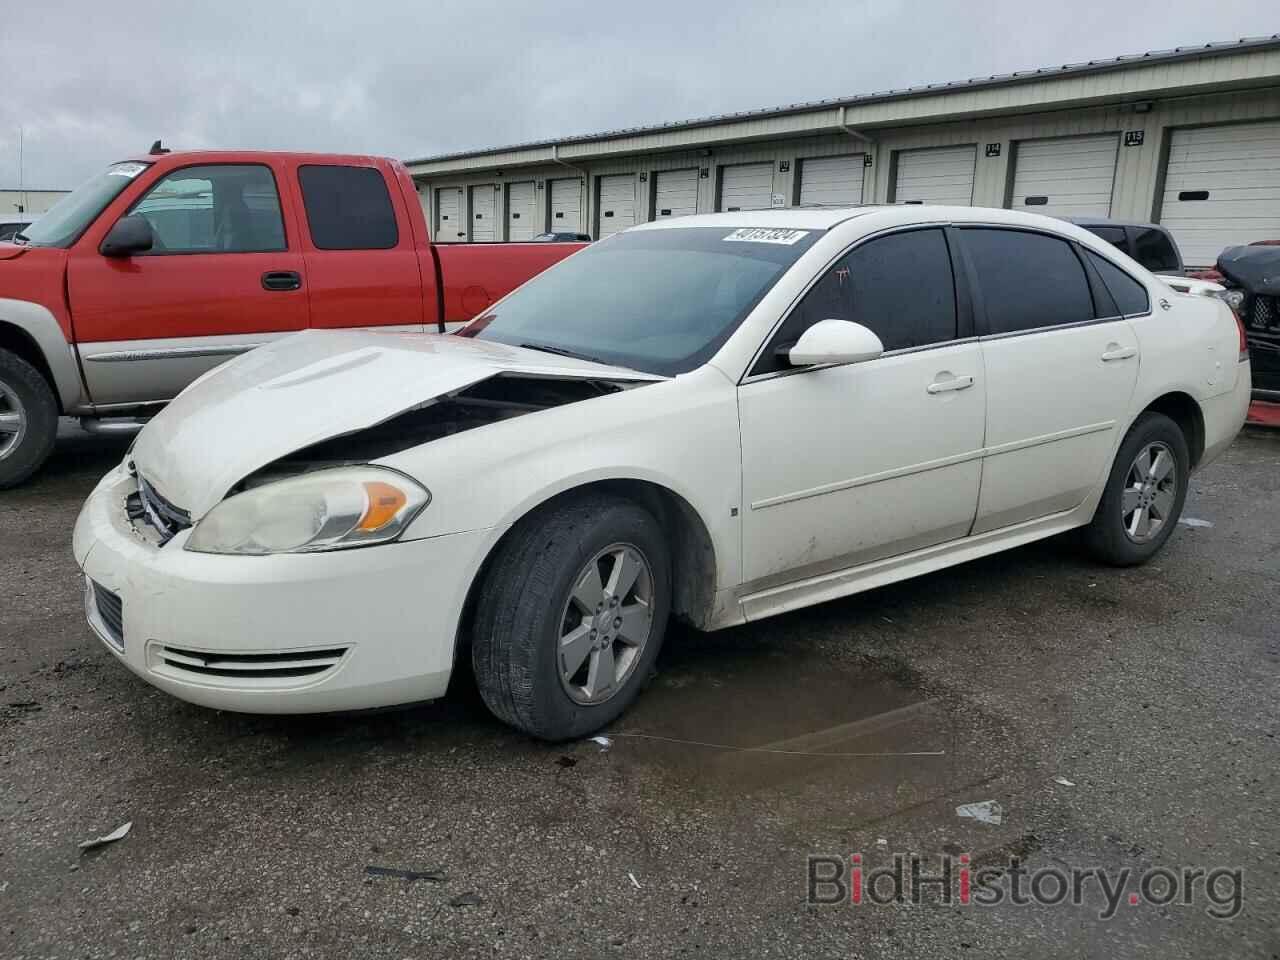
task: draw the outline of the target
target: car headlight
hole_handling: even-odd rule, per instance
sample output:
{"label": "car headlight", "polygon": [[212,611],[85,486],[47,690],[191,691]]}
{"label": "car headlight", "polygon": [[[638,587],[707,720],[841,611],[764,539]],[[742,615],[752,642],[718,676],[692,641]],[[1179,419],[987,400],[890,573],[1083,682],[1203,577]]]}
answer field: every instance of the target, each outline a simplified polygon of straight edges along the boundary
{"label": "car headlight", "polygon": [[231,496],[217,505],[197,523],[184,549],[203,553],[256,555],[325,551],[381,543],[396,539],[430,501],[430,492],[402,473],[375,466],[329,468],[271,483]]}

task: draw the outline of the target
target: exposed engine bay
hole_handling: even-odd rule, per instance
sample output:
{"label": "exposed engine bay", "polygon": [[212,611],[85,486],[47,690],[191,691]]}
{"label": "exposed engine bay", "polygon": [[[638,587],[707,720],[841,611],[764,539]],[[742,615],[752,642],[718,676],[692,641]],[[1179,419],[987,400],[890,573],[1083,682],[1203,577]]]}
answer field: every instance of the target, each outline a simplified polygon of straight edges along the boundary
{"label": "exposed engine bay", "polygon": [[501,421],[642,386],[651,381],[619,381],[541,377],[513,374],[500,374],[405,411],[378,424],[305,447],[262,467],[235,486],[228,495],[291,476],[328,467],[368,462],[445,437]]}

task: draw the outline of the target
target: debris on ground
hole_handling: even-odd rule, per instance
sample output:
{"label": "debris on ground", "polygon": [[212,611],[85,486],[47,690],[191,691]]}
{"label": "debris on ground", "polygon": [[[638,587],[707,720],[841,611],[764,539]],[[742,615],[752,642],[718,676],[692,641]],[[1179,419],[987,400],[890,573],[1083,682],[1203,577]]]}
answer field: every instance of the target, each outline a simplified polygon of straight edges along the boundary
{"label": "debris on ground", "polygon": [[635,876],[634,872],[628,872],[628,876],[631,882],[635,887],[637,889],[641,889],[641,885]]}
{"label": "debris on ground", "polygon": [[454,897],[450,901],[450,906],[454,907],[475,906],[481,905],[485,902],[475,891],[469,891]]}
{"label": "debris on ground", "polygon": [[599,735],[588,738],[593,742],[597,744],[602,748],[607,750],[612,745],[612,740],[606,736]]}
{"label": "debris on ground", "polygon": [[1003,812],[1001,804],[994,800],[990,800],[960,805],[956,807],[956,815],[962,818],[970,818],[982,823],[997,825],[1001,824],[1003,819]]}
{"label": "debris on ground", "polygon": [[1191,528],[1211,528],[1215,525],[1209,521],[1201,519],[1189,517],[1181,517],[1178,522],[1181,525]]}
{"label": "debris on ground", "polygon": [[447,874],[443,869],[415,870],[369,865],[366,869],[366,874],[372,876],[386,876],[400,878],[410,881],[423,880],[434,882],[444,882],[447,878]]}
{"label": "debris on ground", "polygon": [[1054,782],[1060,785],[1068,787],[1073,787],[1076,785],[1073,781],[1061,776],[1054,777]]}
{"label": "debris on ground", "polygon": [[130,832],[132,825],[132,820],[125,823],[113,831],[107,834],[82,842],[78,845],[80,850],[89,850],[121,840]]}

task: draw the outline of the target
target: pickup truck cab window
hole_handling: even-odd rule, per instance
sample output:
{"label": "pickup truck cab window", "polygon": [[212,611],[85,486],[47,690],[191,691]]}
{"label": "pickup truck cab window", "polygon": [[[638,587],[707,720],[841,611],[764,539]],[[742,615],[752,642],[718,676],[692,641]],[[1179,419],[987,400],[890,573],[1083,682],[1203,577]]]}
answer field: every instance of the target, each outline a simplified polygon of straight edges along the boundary
{"label": "pickup truck cab window", "polygon": [[522,286],[463,329],[459,335],[577,355],[661,375],[673,375],[693,370],[712,356],[767,291],[824,231],[777,231],[794,236],[781,243],[775,239],[751,240],[750,232],[729,227],[699,227],[628,231],[589,247]]}
{"label": "pickup truck cab window", "polygon": [[1088,279],[1079,258],[1068,241],[1045,234],[1018,230],[978,227],[961,230],[965,248],[976,274],[984,298],[987,335],[1000,335],[1090,321],[1096,317]]}
{"label": "pickup truck cab window", "polygon": [[29,245],[65,248],[73,244],[98,216],[149,164],[142,162],[128,161],[111,165],[106,171],[87,181],[59,201],[48,211],[21,232]]}
{"label": "pickup truck cab window", "polygon": [[282,251],[287,248],[279,198],[272,172],[265,166],[253,164],[221,164],[181,168],[160,179],[131,210],[130,214],[144,216],[151,225],[155,240],[152,250],[143,255],[267,252]]}
{"label": "pickup truck cab window", "polygon": [[1123,226],[1098,225],[1086,225],[1085,228],[1127,254],[1131,254],[1126,231]]}
{"label": "pickup truck cab window", "polygon": [[1170,271],[1176,272],[1182,269],[1179,254],[1167,235],[1161,229],[1141,228],[1135,231],[1133,256],[1139,262],[1153,272]]}
{"label": "pickup truck cab window", "polygon": [[395,214],[383,175],[376,168],[333,165],[304,165],[297,168],[304,206],[313,244],[319,250],[365,250],[394,248],[398,243],[398,231]]}
{"label": "pickup truck cab window", "polygon": [[955,282],[946,237],[940,228],[903,231],[869,240],[843,256],[811,288],[781,326],[752,371],[753,375],[778,371],[790,366],[779,352],[794,344],[809,326],[828,318],[851,320],[868,327],[880,337],[886,352],[948,342],[957,336],[957,316]]}

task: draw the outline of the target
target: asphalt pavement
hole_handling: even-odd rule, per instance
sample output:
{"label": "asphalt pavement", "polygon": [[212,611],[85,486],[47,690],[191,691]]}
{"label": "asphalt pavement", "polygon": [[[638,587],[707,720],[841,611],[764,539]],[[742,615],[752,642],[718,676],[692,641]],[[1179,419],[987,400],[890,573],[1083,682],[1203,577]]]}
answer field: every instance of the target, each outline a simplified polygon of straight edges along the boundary
{"label": "asphalt pavement", "polygon": [[[1052,540],[841,601],[713,635],[673,628],[649,688],[600,743],[538,744],[492,720],[464,676],[441,702],[400,711],[346,717],[253,717],[210,711],[173,700],[125,672],[86,627],[69,536],[79,504],[129,442],[68,431],[50,464],[27,486],[0,494],[0,957],[42,957],[893,957],[1280,957],[1280,707],[1280,431],[1247,429],[1221,460],[1194,477],[1181,528],[1154,563],[1127,571],[1098,567],[1068,539]],[[870,871],[893,864],[916,855],[926,876],[953,868],[946,900],[936,883],[919,896]],[[999,904],[960,900],[960,870],[995,870]],[[1041,877],[1039,895],[1015,904],[1010,869]],[[1081,894],[1054,905],[1055,874],[1073,883],[1088,870]],[[85,852],[77,844],[131,823],[125,838]]]}

